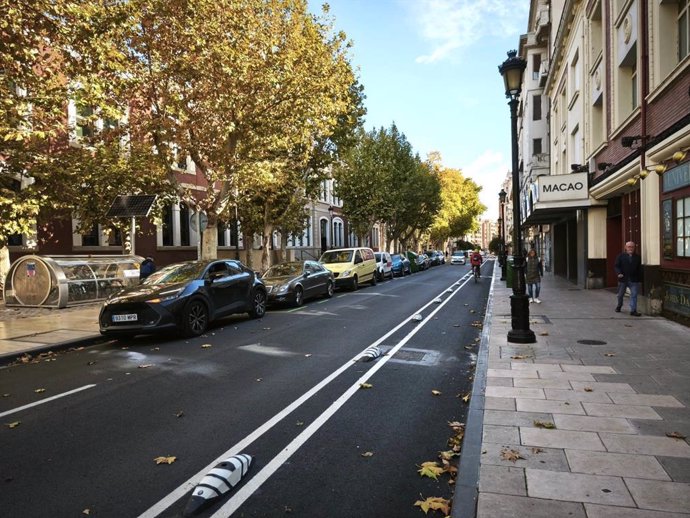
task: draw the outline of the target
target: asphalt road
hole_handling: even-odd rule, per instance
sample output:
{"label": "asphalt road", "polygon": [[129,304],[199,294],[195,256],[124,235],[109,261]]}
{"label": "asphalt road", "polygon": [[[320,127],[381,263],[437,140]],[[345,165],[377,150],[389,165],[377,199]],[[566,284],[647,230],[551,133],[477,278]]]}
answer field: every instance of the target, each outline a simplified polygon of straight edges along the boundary
{"label": "asphalt road", "polygon": [[[453,491],[445,474],[438,481],[418,475],[419,464],[436,459],[454,433],[447,423],[464,420],[467,406],[460,397],[470,390],[475,356],[494,262],[483,265],[484,278],[477,284],[469,277],[469,266],[447,265],[352,292],[337,292],[333,299],[310,301],[303,308],[271,310],[261,321],[242,316],[230,317],[198,339],[188,340],[172,336],[109,343],[57,355],[53,361],[0,368],[0,508],[3,516],[42,517],[126,517],[181,516],[195,485],[218,462],[236,453],[250,454],[254,461],[239,485],[207,507],[197,516],[298,517],[418,517],[424,515],[414,501],[434,496],[449,498]],[[371,344],[386,354],[371,362],[354,361]],[[172,464],[153,462],[156,457],[176,457]],[[44,401],[16,412],[18,407]],[[422,322],[410,318],[421,313]]]}

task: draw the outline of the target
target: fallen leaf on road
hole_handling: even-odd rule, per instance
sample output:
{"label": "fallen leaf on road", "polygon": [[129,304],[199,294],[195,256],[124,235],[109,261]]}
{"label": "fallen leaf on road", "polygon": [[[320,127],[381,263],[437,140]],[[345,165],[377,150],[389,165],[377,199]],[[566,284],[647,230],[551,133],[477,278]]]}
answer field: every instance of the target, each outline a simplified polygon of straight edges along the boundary
{"label": "fallen leaf on road", "polygon": [[371,457],[375,454],[373,453],[374,452],[368,451],[361,454],[362,457]]}
{"label": "fallen leaf on road", "polygon": [[465,346],[463,347],[467,350],[471,350],[473,346],[474,345],[467,345],[469,346]]}
{"label": "fallen leaf on road", "polygon": [[262,380],[262,378],[256,378],[256,379],[257,382],[261,382]]}
{"label": "fallen leaf on road", "polygon": [[35,393],[41,393],[45,392],[45,388],[39,388],[34,390]]}
{"label": "fallen leaf on road", "polygon": [[613,353],[605,353],[604,356],[609,357],[613,357],[616,355]]}
{"label": "fallen leaf on road", "polygon": [[466,394],[461,397],[461,398],[463,402],[468,403],[470,399],[471,394],[469,393]]}
{"label": "fallen leaf on road", "polygon": [[313,355],[311,354],[306,354],[303,356],[307,357],[311,357]]}
{"label": "fallen leaf on road", "polygon": [[532,453],[534,454],[538,454],[543,452],[544,450],[541,448],[536,447],[532,447],[531,450]]}
{"label": "fallen leaf on road", "polygon": [[179,411],[174,415],[178,418],[180,418],[184,416],[184,412],[183,411]]}
{"label": "fallen leaf on road", "polygon": [[429,510],[437,510],[441,511],[444,515],[448,515],[450,511],[450,501],[445,499],[441,497],[429,497],[424,500],[420,500],[416,501],[414,505],[419,507],[427,514]]}
{"label": "fallen leaf on road", "polygon": [[448,461],[457,456],[459,455],[455,452],[451,450],[446,450],[448,451],[443,451],[439,452],[439,456],[442,460],[447,461]]}
{"label": "fallen leaf on road", "polygon": [[86,508],[88,509],[84,509],[82,512],[83,515],[90,515],[90,509]]}
{"label": "fallen leaf on road", "polygon": [[9,429],[15,428],[20,425],[21,422],[19,421],[14,421],[16,422],[6,423],[5,424]]}
{"label": "fallen leaf on road", "polygon": [[460,327],[460,325],[458,324],[454,324],[453,327]]}
{"label": "fallen leaf on road", "polygon": [[437,396],[443,394],[439,391],[434,389],[434,390],[431,391],[433,395]]}
{"label": "fallen leaf on road", "polygon": [[154,459],[157,465],[158,464],[171,464],[176,461],[176,457],[174,456],[170,456],[166,457],[164,456],[160,456]]}
{"label": "fallen leaf on road", "polygon": [[203,344],[202,343],[201,348],[211,348],[212,346],[212,344]]}
{"label": "fallen leaf on road", "polygon": [[684,440],[687,437],[678,432],[669,432],[671,433],[666,433],[666,436],[672,438]]}
{"label": "fallen leaf on road", "polygon": [[160,349],[159,347],[156,347],[152,348],[152,351],[159,351]]}
{"label": "fallen leaf on road", "polygon": [[97,363],[96,361],[90,361],[86,364],[89,366],[93,365]]}
{"label": "fallen leaf on road", "polygon": [[421,476],[425,476],[437,480],[438,475],[442,474],[445,470],[441,467],[439,467],[435,461],[430,461],[422,464],[418,472]]}
{"label": "fallen leaf on road", "polygon": [[139,365],[138,368],[142,369],[149,368],[153,365],[151,364],[141,364],[143,365]]}
{"label": "fallen leaf on road", "polygon": [[360,383],[360,388],[363,389],[369,389],[373,387],[373,385],[368,383]]}
{"label": "fallen leaf on road", "polygon": [[538,334],[541,336],[547,336],[550,334],[547,332],[542,332]]}
{"label": "fallen leaf on road", "polygon": [[584,390],[586,392],[593,392],[593,389],[590,387],[584,387],[583,391]]}
{"label": "fallen leaf on road", "polygon": [[298,421],[294,424],[296,424],[296,426],[303,426],[304,424],[304,422],[302,421]]}
{"label": "fallen leaf on road", "polygon": [[500,454],[502,459],[510,461],[514,463],[518,460],[524,458],[517,450],[504,448],[502,449]]}
{"label": "fallen leaf on road", "polygon": [[551,422],[547,422],[538,420],[534,420],[533,423],[535,427],[539,428],[550,429],[554,429],[556,428],[555,424]]}
{"label": "fallen leaf on road", "polygon": [[522,355],[514,355],[516,356],[511,356],[511,359],[528,359],[529,357],[530,356]]}
{"label": "fallen leaf on road", "polygon": [[10,397],[11,394],[7,393],[6,393],[1,396],[3,397]]}

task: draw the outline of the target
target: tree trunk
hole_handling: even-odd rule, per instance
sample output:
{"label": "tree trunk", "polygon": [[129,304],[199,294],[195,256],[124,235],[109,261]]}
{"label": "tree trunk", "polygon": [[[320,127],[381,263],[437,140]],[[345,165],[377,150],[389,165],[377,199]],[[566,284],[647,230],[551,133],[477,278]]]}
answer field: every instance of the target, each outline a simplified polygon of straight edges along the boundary
{"label": "tree trunk", "polygon": [[[207,213],[207,226],[201,233],[201,253],[200,255],[201,259],[217,259],[218,237],[218,219],[217,214],[210,209]],[[200,217],[200,213],[197,211],[197,217]]]}
{"label": "tree trunk", "polygon": [[287,247],[288,237],[287,232],[280,232],[281,242],[281,246],[278,252],[278,257],[280,262],[284,262],[287,261]]}

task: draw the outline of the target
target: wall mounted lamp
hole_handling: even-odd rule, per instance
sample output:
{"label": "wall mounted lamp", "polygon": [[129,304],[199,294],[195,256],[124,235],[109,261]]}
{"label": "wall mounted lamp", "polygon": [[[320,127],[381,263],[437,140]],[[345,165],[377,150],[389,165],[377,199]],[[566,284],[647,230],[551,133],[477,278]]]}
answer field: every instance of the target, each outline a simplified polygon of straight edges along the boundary
{"label": "wall mounted lamp", "polygon": [[588,172],[588,166],[586,165],[576,164],[572,164],[570,166],[571,168],[571,172],[574,173],[584,172]]}
{"label": "wall mounted lamp", "polygon": [[654,172],[658,174],[658,175],[662,175],[668,168],[669,167],[665,164],[659,164],[655,165],[648,165],[645,170],[649,173]]}
{"label": "wall mounted lamp", "polygon": [[680,151],[675,152],[672,156],[672,160],[673,160],[677,163],[684,161],[688,153],[688,149]]}

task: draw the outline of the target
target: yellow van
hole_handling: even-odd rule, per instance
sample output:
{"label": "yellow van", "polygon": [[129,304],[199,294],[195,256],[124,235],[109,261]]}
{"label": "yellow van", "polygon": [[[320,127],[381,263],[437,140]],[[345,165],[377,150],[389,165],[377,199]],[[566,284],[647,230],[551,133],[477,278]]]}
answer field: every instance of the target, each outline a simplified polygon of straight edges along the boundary
{"label": "yellow van", "polygon": [[357,247],[353,248],[348,248],[329,250],[322,255],[319,261],[329,270],[333,272],[336,282],[336,287],[347,287],[353,290],[357,290],[360,283],[369,282],[372,286],[376,285],[376,263],[374,253],[372,249],[363,247]]}

